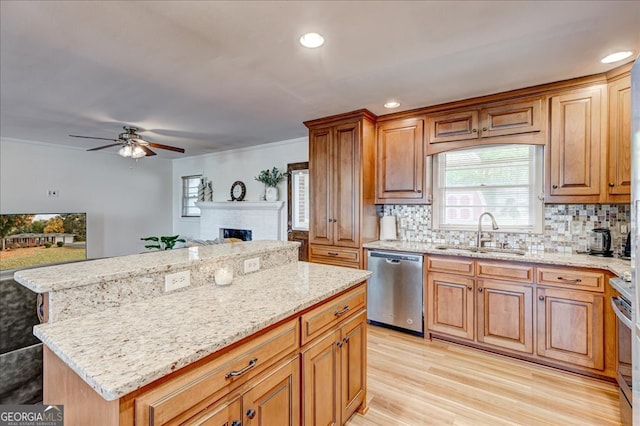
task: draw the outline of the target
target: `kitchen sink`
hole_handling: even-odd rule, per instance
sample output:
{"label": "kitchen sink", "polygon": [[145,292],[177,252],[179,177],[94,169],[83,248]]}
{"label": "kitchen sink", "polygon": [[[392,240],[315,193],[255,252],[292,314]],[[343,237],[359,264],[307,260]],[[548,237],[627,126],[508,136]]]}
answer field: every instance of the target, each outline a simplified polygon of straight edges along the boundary
{"label": "kitchen sink", "polygon": [[474,246],[448,245],[439,245],[435,246],[436,249],[446,251],[460,251],[484,253],[493,253],[503,255],[524,256],[526,252],[524,250],[504,248],[483,247],[479,249]]}

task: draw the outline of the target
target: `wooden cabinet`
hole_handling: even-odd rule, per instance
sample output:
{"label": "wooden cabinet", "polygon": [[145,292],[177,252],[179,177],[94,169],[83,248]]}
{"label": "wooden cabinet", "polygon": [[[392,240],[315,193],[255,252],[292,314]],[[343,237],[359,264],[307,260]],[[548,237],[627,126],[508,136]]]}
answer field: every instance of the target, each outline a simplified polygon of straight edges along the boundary
{"label": "wooden cabinet", "polygon": [[537,355],[570,364],[598,370],[604,370],[604,297],[600,294],[595,294],[588,292],[549,288],[537,288]]}
{"label": "wooden cabinet", "polygon": [[[309,240],[310,244],[310,261],[346,266],[363,267],[361,252],[362,243],[377,239],[377,217],[374,201],[374,159],[375,151],[374,128],[375,117],[365,109],[357,112],[304,123],[310,128],[309,148],[310,196],[311,203]],[[358,252],[357,260],[338,259],[335,263],[330,256],[317,256],[319,245],[324,246],[325,250],[329,247],[339,247],[353,249]]]}
{"label": "wooden cabinet", "polygon": [[430,202],[430,191],[425,172],[426,165],[424,133],[424,118],[420,117],[385,122],[377,125],[376,168],[376,204],[396,204],[400,203],[413,204],[424,204]]}
{"label": "wooden cabinet", "polygon": [[603,112],[604,85],[595,85],[585,89],[573,90],[555,95],[550,97],[550,141],[546,156],[545,202],[599,202],[601,194],[601,172],[606,136],[606,116]]}
{"label": "wooden cabinet", "polygon": [[[434,154],[453,149],[468,147],[480,144],[511,143],[545,144],[544,135],[541,131],[545,122],[543,114],[544,110],[541,96],[530,98],[492,103],[464,109],[449,111],[428,116],[428,139],[427,154]],[[523,135],[530,134],[536,136],[525,138],[514,138],[514,135]],[[511,136],[500,140],[501,136]]]}
{"label": "wooden cabinet", "polygon": [[344,321],[312,341],[302,349],[302,377],[303,425],[342,425],[358,408],[363,409],[366,393],[366,311],[361,309],[358,314]]}
{"label": "wooden cabinet", "polygon": [[295,357],[276,367],[265,375],[257,379],[254,384],[244,394],[234,395],[221,403],[212,405],[185,423],[189,425],[203,425],[218,426],[222,425],[235,426],[256,424],[292,426],[300,424],[300,405],[298,400],[300,393],[300,365],[299,356]]}
{"label": "wooden cabinet", "polygon": [[473,340],[475,336],[474,331],[474,292],[475,284],[474,279],[462,276],[434,272],[427,275],[426,307],[427,325],[428,330],[443,333],[460,338]]}
{"label": "wooden cabinet", "polygon": [[627,75],[608,84],[608,126],[609,130],[608,149],[607,192],[607,200],[613,202],[630,202],[631,176],[631,89],[630,76]]}
{"label": "wooden cabinet", "polygon": [[492,280],[477,280],[477,341],[497,347],[533,354],[533,286],[509,282],[503,282]]}
{"label": "wooden cabinet", "polygon": [[614,349],[615,331],[615,316],[605,300],[610,296],[606,272],[600,270],[549,265],[533,265],[522,263],[434,255],[427,258],[425,311],[427,335],[504,353],[529,360],[598,376],[615,377],[616,354]]}

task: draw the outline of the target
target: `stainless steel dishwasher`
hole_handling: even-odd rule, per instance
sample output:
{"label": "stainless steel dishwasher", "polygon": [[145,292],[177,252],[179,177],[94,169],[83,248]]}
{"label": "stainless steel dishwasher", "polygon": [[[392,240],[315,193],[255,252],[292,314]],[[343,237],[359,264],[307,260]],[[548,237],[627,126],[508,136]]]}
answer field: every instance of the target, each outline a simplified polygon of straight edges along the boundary
{"label": "stainless steel dishwasher", "polygon": [[367,310],[369,323],[385,325],[404,330],[417,334],[424,335],[423,304],[423,257],[417,254],[368,250],[368,269],[373,272],[368,284]]}

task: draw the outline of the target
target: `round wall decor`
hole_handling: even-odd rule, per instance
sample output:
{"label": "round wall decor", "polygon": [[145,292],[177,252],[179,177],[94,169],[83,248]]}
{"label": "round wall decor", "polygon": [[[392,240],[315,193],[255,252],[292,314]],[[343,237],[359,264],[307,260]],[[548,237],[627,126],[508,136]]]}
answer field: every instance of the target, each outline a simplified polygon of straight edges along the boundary
{"label": "round wall decor", "polygon": [[246,193],[246,189],[245,184],[241,181],[235,181],[232,185],[230,191],[231,201],[243,201],[244,198]]}

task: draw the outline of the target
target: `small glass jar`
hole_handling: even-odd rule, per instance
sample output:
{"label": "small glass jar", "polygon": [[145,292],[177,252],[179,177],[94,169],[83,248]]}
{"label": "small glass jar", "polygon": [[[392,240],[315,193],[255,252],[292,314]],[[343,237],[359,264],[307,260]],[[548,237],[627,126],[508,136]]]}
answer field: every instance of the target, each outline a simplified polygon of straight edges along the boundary
{"label": "small glass jar", "polygon": [[223,266],[216,269],[214,275],[215,283],[220,286],[225,286],[231,284],[233,279],[233,269],[228,266]]}

